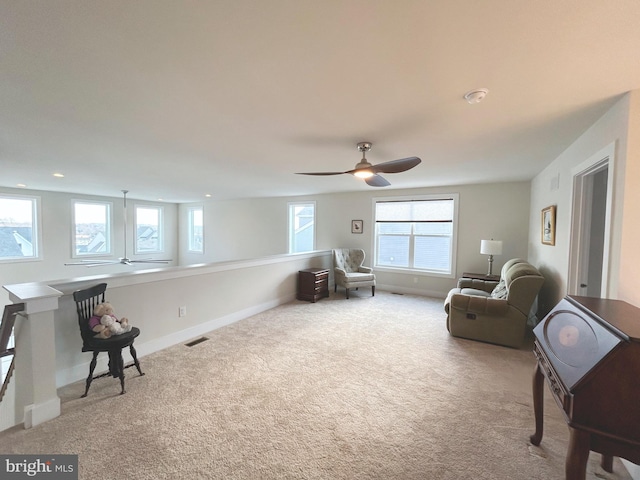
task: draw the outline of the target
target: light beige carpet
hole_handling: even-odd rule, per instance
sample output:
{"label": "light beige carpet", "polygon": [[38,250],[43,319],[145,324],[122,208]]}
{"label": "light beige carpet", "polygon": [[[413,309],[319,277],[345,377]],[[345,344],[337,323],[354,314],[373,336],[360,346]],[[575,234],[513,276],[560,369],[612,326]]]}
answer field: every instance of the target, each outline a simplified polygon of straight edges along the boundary
{"label": "light beige carpet", "polygon": [[[534,359],[529,347],[518,350],[450,337],[446,329],[441,299],[378,292],[373,298],[367,288],[346,301],[340,293],[315,304],[295,301],[207,334],[209,340],[192,347],[178,345],[141,359],[145,377],[138,377],[133,369],[127,369],[127,395],[119,396],[118,380],[106,378],[95,380],[88,397],[82,400],[83,382],[60,389],[63,415],[28,431],[18,427],[0,434],[0,453],[79,453],[80,478],[89,480],[170,479],[563,479],[568,430],[549,394],[545,398],[545,433],[540,449],[527,442],[534,425],[530,388]],[[630,479],[616,458],[612,476],[599,468],[599,455],[591,454],[587,478]]]}

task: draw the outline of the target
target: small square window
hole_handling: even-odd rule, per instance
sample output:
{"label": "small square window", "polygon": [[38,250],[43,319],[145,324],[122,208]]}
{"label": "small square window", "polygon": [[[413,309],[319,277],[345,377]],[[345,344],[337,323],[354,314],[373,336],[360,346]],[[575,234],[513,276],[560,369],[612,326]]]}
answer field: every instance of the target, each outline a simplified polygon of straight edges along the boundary
{"label": "small square window", "polygon": [[40,200],[36,197],[4,195],[0,197],[0,260],[16,261],[34,259],[39,258],[39,231],[38,204]]}
{"label": "small square window", "polygon": [[156,206],[145,206],[137,205],[135,209],[135,254],[158,253],[163,251],[163,242],[164,238],[163,229],[163,208]]}
{"label": "small square window", "polygon": [[189,209],[188,222],[188,231],[189,236],[188,243],[190,252],[200,253],[204,253],[204,224],[203,209],[202,205],[197,207],[192,207]]}
{"label": "small square window", "polygon": [[289,208],[289,219],[288,223],[289,233],[289,253],[297,253],[313,251],[315,248],[315,202],[309,202],[305,203],[292,203],[288,204]]}
{"label": "small square window", "polygon": [[111,203],[97,202],[77,201],[73,201],[73,225],[74,229],[73,236],[73,254],[75,257],[111,255]]}

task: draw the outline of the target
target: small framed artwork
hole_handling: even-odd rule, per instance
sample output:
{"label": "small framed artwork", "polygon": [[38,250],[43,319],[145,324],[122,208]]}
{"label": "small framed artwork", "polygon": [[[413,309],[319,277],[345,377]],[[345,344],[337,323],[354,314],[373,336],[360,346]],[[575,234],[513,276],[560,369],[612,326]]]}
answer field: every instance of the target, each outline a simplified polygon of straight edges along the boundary
{"label": "small framed artwork", "polygon": [[556,217],[556,206],[550,206],[543,209],[541,213],[541,240],[542,244],[551,245],[555,245]]}
{"label": "small framed artwork", "polygon": [[354,234],[359,234],[363,233],[363,220],[352,220],[351,227],[351,232]]}

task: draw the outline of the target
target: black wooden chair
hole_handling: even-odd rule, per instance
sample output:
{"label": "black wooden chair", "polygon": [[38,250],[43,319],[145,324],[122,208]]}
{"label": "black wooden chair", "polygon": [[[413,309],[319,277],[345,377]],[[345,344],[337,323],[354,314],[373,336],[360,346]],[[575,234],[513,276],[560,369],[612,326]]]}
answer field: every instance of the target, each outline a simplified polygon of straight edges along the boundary
{"label": "black wooden chair", "polygon": [[[90,371],[86,381],[86,388],[82,397],[86,397],[93,379],[110,375],[121,380],[121,394],[125,393],[124,369],[134,365],[141,376],[145,374],[141,370],[133,344],[135,339],[140,333],[139,327],[132,327],[131,331],[105,339],[95,338],[95,333],[89,328],[89,321],[96,305],[105,302],[106,283],[102,283],[92,287],[74,292],[73,297],[76,303],[80,331],[83,343],[82,352],[93,352],[93,357],[90,364]],[[109,372],[95,376],[93,375],[97,362],[97,358],[100,352],[107,352],[109,357]],[[122,349],[128,346],[134,363],[125,367],[122,355]]]}

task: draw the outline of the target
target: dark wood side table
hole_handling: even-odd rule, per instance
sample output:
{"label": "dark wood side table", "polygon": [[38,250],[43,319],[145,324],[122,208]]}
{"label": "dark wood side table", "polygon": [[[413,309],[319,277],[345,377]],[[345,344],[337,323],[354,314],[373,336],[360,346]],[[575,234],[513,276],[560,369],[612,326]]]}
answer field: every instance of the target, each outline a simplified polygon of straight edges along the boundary
{"label": "dark wood side table", "polygon": [[462,275],[462,278],[467,278],[481,280],[490,281],[494,281],[498,282],[500,280],[500,276],[498,275],[492,275],[477,273],[464,272]]}
{"label": "dark wood side table", "polygon": [[584,480],[589,451],[602,453],[601,467],[611,473],[614,455],[640,464],[640,410],[637,405],[640,389],[640,309],[622,301],[567,295],[534,329],[534,353],[538,359],[533,379],[533,399],[536,431],[530,438],[531,444],[540,445],[543,433],[543,385],[545,380],[569,427],[570,435],[565,467],[565,480]]}
{"label": "dark wood side table", "polygon": [[319,299],[330,296],[328,287],[329,279],[329,270],[327,269],[310,268],[298,272],[298,283],[297,298],[300,300],[309,301],[314,303]]}

